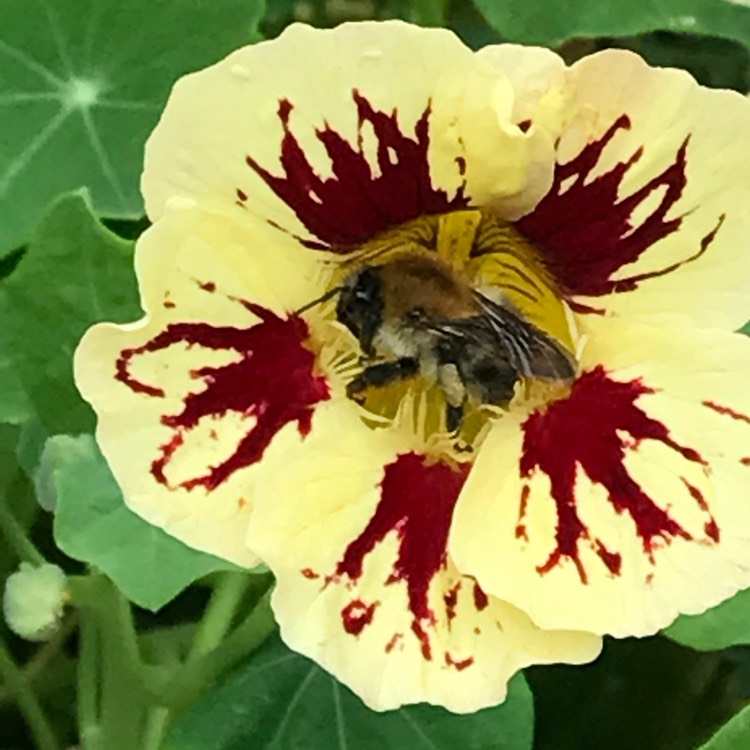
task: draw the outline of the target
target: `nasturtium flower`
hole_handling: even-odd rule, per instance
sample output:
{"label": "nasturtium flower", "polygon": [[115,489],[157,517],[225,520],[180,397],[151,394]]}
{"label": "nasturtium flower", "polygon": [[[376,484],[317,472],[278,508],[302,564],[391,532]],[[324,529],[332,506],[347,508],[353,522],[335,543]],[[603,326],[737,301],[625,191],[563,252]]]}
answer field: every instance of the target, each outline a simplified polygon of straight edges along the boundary
{"label": "nasturtium flower", "polygon": [[[733,92],[707,90],[682,71],[652,68],[631,52],[605,50],[568,67],[551,51],[505,44],[471,52],[450,32],[390,22],[347,24],[329,32],[293,25],[277,39],[239,50],[217,65],[179,80],[147,148],[142,186],[153,227],[137,242],[136,265],[145,317],[130,325],[99,324],[87,333],[76,355],[76,381],[98,414],[98,439],[131,509],[188,544],[249,567],[262,560],[277,576],[273,605],[285,641],[332,672],[377,710],[425,700],[462,713],[500,702],[511,674],[532,663],[583,663],[597,657],[603,635],[651,635],[683,613],[699,613],[750,584],[750,341],[735,332],[750,316],[750,281],[745,250],[750,234],[750,102]],[[440,258],[469,284],[491,290],[570,353],[577,375],[567,382],[525,379],[503,405],[470,404],[459,438],[447,433],[442,392],[422,375],[365,392],[363,404],[347,397],[347,386],[362,368],[362,350],[336,316],[336,297],[309,307],[363,262],[425,254]]]}

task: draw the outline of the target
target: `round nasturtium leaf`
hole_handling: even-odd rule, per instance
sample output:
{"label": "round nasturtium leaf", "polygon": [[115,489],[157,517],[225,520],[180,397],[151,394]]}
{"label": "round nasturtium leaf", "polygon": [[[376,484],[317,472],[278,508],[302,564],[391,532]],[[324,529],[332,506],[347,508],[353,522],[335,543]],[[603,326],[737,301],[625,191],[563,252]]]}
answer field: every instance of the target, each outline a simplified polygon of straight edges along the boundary
{"label": "round nasturtium leaf", "polygon": [[133,270],[133,243],[121,239],[103,227],[91,213],[88,194],[72,193],[58,197],[42,216],[25,255],[14,272],[0,284],[0,421],[19,423],[35,415],[49,434],[88,432],[94,428],[93,414],[78,393],[73,381],[72,362],[73,352],[85,330],[94,323],[103,320],[126,321],[137,317],[141,313]]}
{"label": "round nasturtium leaf", "polygon": [[750,745],[750,706],[747,706],[722,727],[719,730],[710,740],[701,746],[699,750],[746,750]]}
{"label": "round nasturtium leaf", "polygon": [[417,705],[383,713],[372,712],[352,693],[314,663],[288,649],[277,637],[273,637],[223,682],[208,691],[197,706],[176,724],[164,746],[164,750],[273,750],[283,748],[301,748],[333,750],[478,750],[532,750],[534,715],[532,694],[523,676],[519,674],[510,683],[508,696],[504,704],[471,714],[457,715],[435,706]]}
{"label": "round nasturtium leaf", "polygon": [[45,204],[59,193],[83,186],[89,187],[97,214],[116,217],[139,217],[143,211],[138,186],[144,142],[158,118],[172,84],[180,75],[213,63],[235,48],[257,39],[257,25],[263,11],[264,0],[126,0],[4,0],[0,6],[0,116],[3,134],[0,138],[0,256],[26,242]]}
{"label": "round nasturtium leaf", "polygon": [[76,437],[58,436],[48,441],[45,451],[56,496],[56,509],[54,531],[56,544],[69,556],[94,566],[106,574],[131,601],[143,608],[157,611],[196,579],[215,571],[237,570],[231,563],[189,548],[160,529],[149,524],[127,508],[117,485],[93,438],[87,434]]}
{"label": "round nasturtium leaf", "polygon": [[662,30],[711,35],[733,39],[750,47],[750,3],[746,0],[671,0],[667,2],[656,0],[634,0],[615,2],[603,0],[555,0],[551,2],[529,2],[525,0],[473,0],[487,21],[505,38],[516,42],[556,46],[568,39],[576,37],[630,36],[657,30]]}
{"label": "round nasturtium leaf", "polygon": [[664,631],[665,636],[681,644],[700,650],[717,650],[736,645],[750,645],[750,589],[740,592],[730,599],[700,615],[680,617],[674,624]]}

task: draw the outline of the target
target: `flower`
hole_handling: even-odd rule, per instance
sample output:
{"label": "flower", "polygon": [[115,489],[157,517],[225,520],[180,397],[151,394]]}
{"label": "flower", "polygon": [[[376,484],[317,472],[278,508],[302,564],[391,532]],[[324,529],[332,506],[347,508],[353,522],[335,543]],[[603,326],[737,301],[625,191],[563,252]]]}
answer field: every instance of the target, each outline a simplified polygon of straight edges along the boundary
{"label": "flower", "polygon": [[3,596],[3,612],[9,628],[20,637],[33,641],[45,641],[52,637],[58,628],[63,613],[64,605],[68,598],[67,581],[64,573],[58,566],[51,564],[43,564],[37,567],[29,563],[21,563],[19,570],[11,574],[6,581]]}
{"label": "flower", "polygon": [[[634,53],[606,50],[568,67],[551,51],[503,44],[472,53],[450,32],[390,22],[350,24],[325,32],[294,24],[276,40],[239,50],[217,65],[179,81],[146,150],[143,190],[153,226],[136,245],[136,266],[146,317],[130,326],[97,325],[87,333],[75,357],[77,384],[98,413],[98,439],[131,508],[184,542],[249,567],[262,559],[277,576],[273,605],[286,643],[331,671],[377,710],[423,700],[463,712],[500,702],[511,674],[529,664],[590,661],[599,651],[602,635],[651,635],[683,613],[699,613],[750,584],[750,514],[747,510],[750,463],[750,396],[743,383],[750,366],[749,340],[733,332],[750,317],[750,281],[741,243],[750,233],[750,155],[743,144],[750,127],[750,103],[738,94],[701,88],[686,72],[650,68]],[[442,391],[422,377],[366,391],[364,406],[347,397],[347,386],[361,369],[359,343],[337,319],[335,299],[308,306],[342,283],[358,261],[437,256],[458,275],[505,299],[577,361],[572,383],[524,379],[505,403],[469,408],[459,442],[446,432]]]}

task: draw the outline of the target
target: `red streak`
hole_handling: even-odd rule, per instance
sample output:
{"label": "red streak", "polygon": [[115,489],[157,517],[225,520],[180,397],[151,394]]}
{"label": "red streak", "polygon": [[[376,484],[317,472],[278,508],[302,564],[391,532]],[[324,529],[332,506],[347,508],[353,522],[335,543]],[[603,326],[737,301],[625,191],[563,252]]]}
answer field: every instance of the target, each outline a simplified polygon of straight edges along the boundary
{"label": "red streak", "polygon": [[415,635],[420,643],[420,647],[423,658],[428,661],[432,659],[431,648],[431,644],[428,635],[418,620],[416,619],[412,621],[411,627],[412,631]]}
{"label": "red streak", "polygon": [[130,375],[129,369],[131,359],[135,356],[141,353],[141,348],[129,348],[121,350],[115,366],[115,379],[127,386],[135,393],[139,393],[153,397],[163,397],[165,394],[161,388],[142,383]]}
{"label": "red streak", "polygon": [[717,543],[720,541],[720,530],[715,520],[713,518],[704,524],[704,530],[707,536],[713,541]]}
{"label": "red streak", "polygon": [[750,466],[750,457],[744,457],[740,459],[740,463],[745,466]]}
{"label": "red streak", "polygon": [[310,568],[303,568],[300,572],[306,579],[313,580],[320,578],[320,575]]}
{"label": "red streak", "polygon": [[343,626],[347,633],[355,636],[359,636],[366,626],[372,622],[373,615],[378,602],[368,605],[356,598],[348,604],[341,612]]}
{"label": "red streak", "polygon": [[143,356],[180,344],[212,350],[228,350],[238,355],[238,360],[222,366],[200,368],[191,373],[194,378],[204,381],[205,389],[184,397],[183,408],[179,413],[162,416],[162,423],[173,429],[174,435],[161,447],[159,456],[153,461],[151,471],[157,482],[170,487],[165,470],[187,435],[206,419],[217,420],[231,411],[255,419],[255,424],[239,442],[231,456],[205,473],[183,482],[179,485],[188,490],[201,486],[212,491],[237,471],[258,461],[277,432],[290,422],[296,422],[300,435],[309,432],[314,404],[328,398],[329,392],[325,379],[314,374],[315,356],[303,345],[308,337],[307,325],[299,318],[282,319],[260,306],[243,302],[262,321],[248,328],[220,327],[204,323],[174,323],[140,347],[122,350],[116,366],[116,378],[136,392],[156,397],[165,395],[162,389],[136,380],[129,373],[130,362],[137,356]]}
{"label": "red streak", "polygon": [[[343,251],[372,237],[380,231],[426,214],[441,213],[466,207],[468,202],[461,187],[451,199],[445,191],[432,188],[428,160],[430,107],[428,102],[412,136],[400,130],[396,111],[388,113],[375,110],[366,98],[355,89],[352,94],[357,113],[359,137],[355,147],[326,123],[315,132],[330,160],[332,177],[323,177],[315,170],[289,125],[294,105],[288,100],[280,100],[278,113],[284,132],[280,150],[283,175],[273,175],[251,156],[246,157],[247,164],[296,215],[300,221],[320,242],[305,242],[309,247],[332,248]],[[370,126],[377,142],[377,165],[379,174],[375,175],[364,153],[362,133],[366,124]]]}
{"label": "red streak", "polygon": [[485,609],[489,604],[489,600],[486,594],[481,588],[478,583],[475,582],[473,589],[473,594],[474,604],[477,611],[481,611]]}
{"label": "red streak", "polygon": [[750,418],[749,416],[734,410],[729,407],[718,404],[712,401],[704,401],[701,403],[705,406],[722,415],[728,416],[736,420],[745,422],[750,424]]}
{"label": "red streak", "polygon": [[522,489],[520,501],[518,521],[515,530],[515,537],[518,539],[523,539],[528,542],[527,530],[523,521],[525,517],[530,492],[530,488],[528,485],[524,485]]}
{"label": "red streak", "polygon": [[[682,217],[665,218],[682,196],[687,183],[686,170],[689,137],[678,149],[671,164],[631,195],[620,198],[619,192],[624,178],[644,156],[644,149],[640,148],[599,176],[589,180],[605,149],[620,130],[629,130],[632,122],[623,113],[599,139],[591,142],[570,162],[556,165],[553,186],[532,212],[518,222],[518,228],[535,243],[560,286],[569,294],[599,296],[614,292],[632,291],[644,280],[666,274],[700,257],[710,245],[724,219],[718,216],[718,223],[703,239],[695,253],[672,265],[656,271],[615,280],[611,277],[622,267],[635,261],[658,241],[680,229]],[[660,190],[664,191],[657,205],[636,225],[630,219],[652,195]]]}
{"label": "red streak", "polygon": [[404,636],[400,633],[395,633],[388,642],[385,647],[385,652],[390,654],[399,641]]}
{"label": "red streak", "polygon": [[458,592],[461,586],[461,582],[459,581],[446,593],[444,595],[444,601],[446,608],[446,614],[449,624],[456,614],[456,608],[458,601]]}
{"label": "red streak", "polygon": [[458,661],[454,660],[452,656],[447,652],[445,652],[444,657],[446,666],[454,667],[457,671],[461,671],[469,667],[474,663],[474,657],[469,657],[463,660]]}
{"label": "red streak", "polygon": [[594,547],[597,554],[611,573],[615,576],[620,575],[622,560],[620,553],[614,553],[609,551],[600,540],[596,540]]}
{"label": "red streak", "polygon": [[422,623],[434,624],[436,619],[428,601],[429,587],[434,577],[445,567],[447,556],[447,540],[455,504],[468,472],[465,468],[455,469],[445,464],[428,465],[423,456],[411,453],[400,456],[385,468],[379,504],[363,532],[349,544],[336,569],[336,575],[346,575],[353,581],[362,575],[364,560],[371,551],[391,533],[397,534],[399,541],[398,556],[387,582],[405,581],[407,587],[409,608],[413,616],[412,630],[420,641],[424,658],[431,659],[430,642]]}
{"label": "red streak", "polygon": [[578,515],[575,488],[576,470],[581,468],[591,480],[607,489],[609,501],[619,514],[626,512],[632,518],[646,553],[652,561],[656,540],[668,542],[674,537],[691,538],[683,528],[652,500],[628,472],[624,464],[626,447],[647,439],[661,442],[690,462],[705,463],[695,450],[677,444],[662,423],[650,417],[636,405],[638,397],[654,392],[640,381],[620,382],[609,379],[603,368],[599,367],[580,376],[567,399],[550,403],[545,409],[533,413],[523,425],[524,439],[520,470],[522,477],[530,477],[537,469],[547,474],[551,483],[551,494],[557,510],[556,547],[538,571],[544,575],[566,558],[574,562],[583,583],[588,581],[579,556],[579,543],[586,539],[611,573],[618,574],[620,565],[619,555],[605,549],[600,540],[593,539]]}

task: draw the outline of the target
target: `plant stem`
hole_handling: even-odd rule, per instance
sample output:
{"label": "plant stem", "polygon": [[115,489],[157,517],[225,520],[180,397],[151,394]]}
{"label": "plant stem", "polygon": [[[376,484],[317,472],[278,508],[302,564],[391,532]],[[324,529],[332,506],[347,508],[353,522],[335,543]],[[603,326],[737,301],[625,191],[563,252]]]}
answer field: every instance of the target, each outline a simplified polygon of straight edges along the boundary
{"label": "plant stem", "polygon": [[[92,705],[90,696],[84,699],[89,702],[81,705],[86,723],[79,726],[81,734],[87,729],[88,749],[101,747],[107,750],[128,750],[138,747],[150,695],[146,687],[147,673],[141,659],[129,602],[105,576],[93,575],[84,577],[71,577],[72,603],[80,607],[82,619],[88,618],[95,629],[99,648],[96,681],[100,697],[96,708]],[[89,715],[93,709],[95,718],[93,733]],[[86,695],[96,694],[89,685],[85,685]]]}
{"label": "plant stem", "polygon": [[206,688],[221,674],[258,648],[273,631],[276,625],[270,605],[270,590],[260,600],[248,617],[211,652],[184,665],[171,680],[158,691],[165,703],[177,712],[183,712],[195,702]]}
{"label": "plant stem", "polygon": [[162,707],[155,707],[150,709],[148,714],[141,747],[144,750],[159,750],[169,719],[169,709]]}
{"label": "plant stem", "polygon": [[17,520],[8,506],[5,498],[0,495],[0,530],[8,543],[20,560],[37,565],[43,565],[46,561],[29,538],[26,532]]}
{"label": "plant stem", "polygon": [[0,637],[0,674],[5,682],[15,694],[17,704],[33,736],[38,750],[61,750],[61,745],[33,689],[27,681],[21,669],[15,663],[4,641]]}
{"label": "plant stem", "polygon": [[186,661],[191,662],[206,655],[217,647],[229,630],[239,604],[249,585],[250,576],[246,573],[232,572],[225,572],[220,575],[203,618],[200,622]]}
{"label": "plant stem", "polygon": [[93,617],[87,612],[82,612],[80,617],[78,670],[77,677],[77,714],[80,740],[83,750],[98,750],[101,746],[101,729],[99,725],[99,682],[98,665],[100,652],[99,647],[99,638]]}
{"label": "plant stem", "polygon": [[[59,653],[62,647],[77,626],[77,619],[74,615],[70,615],[61,623],[59,628],[52,638],[41,646],[22,668],[22,674],[27,683],[33,686],[35,682],[44,671],[47,666]],[[12,693],[6,686],[0,689],[0,707],[7,701],[13,698]]]}

